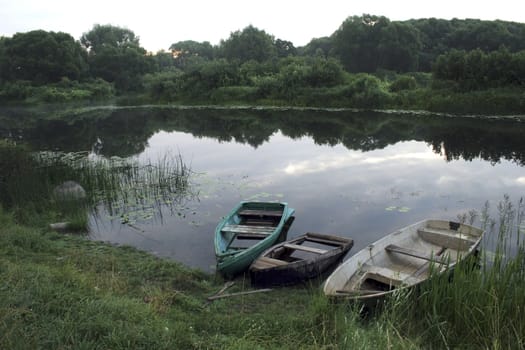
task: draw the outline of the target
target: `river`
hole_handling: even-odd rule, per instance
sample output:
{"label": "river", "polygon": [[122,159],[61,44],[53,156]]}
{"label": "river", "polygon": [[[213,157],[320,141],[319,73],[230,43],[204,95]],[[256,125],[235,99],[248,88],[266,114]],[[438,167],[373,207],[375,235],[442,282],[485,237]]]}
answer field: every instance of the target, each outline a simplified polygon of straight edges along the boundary
{"label": "river", "polygon": [[272,200],[285,201],[296,210],[296,218],[289,232],[289,238],[308,232],[337,234],[354,238],[353,253],[388,233],[425,218],[459,220],[457,216],[479,214],[486,202],[494,210],[505,193],[515,200],[525,196],[525,119],[472,116],[451,116],[422,113],[306,109],[208,108],[181,108],[165,106],[127,108],[86,108],[69,114],[63,111],[48,112],[45,118],[34,118],[22,110],[3,112],[0,118],[12,118],[0,130],[1,136],[24,140],[37,150],[58,150],[68,152],[89,150],[97,139],[103,144],[99,156],[109,158],[115,156],[135,159],[142,163],[153,162],[169,155],[179,156],[191,169],[190,181],[193,195],[183,199],[176,210],[167,207],[150,217],[139,218],[129,225],[106,213],[102,205],[90,217],[90,235],[93,239],[134,246],[206,271],[214,270],[213,232],[217,223],[239,200]]}

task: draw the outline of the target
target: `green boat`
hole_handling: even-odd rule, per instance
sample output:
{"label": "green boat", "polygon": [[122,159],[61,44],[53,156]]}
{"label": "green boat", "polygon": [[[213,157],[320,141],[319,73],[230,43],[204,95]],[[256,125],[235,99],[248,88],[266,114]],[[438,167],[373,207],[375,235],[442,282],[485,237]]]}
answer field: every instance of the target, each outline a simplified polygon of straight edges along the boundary
{"label": "green boat", "polygon": [[215,232],[215,252],[217,260],[217,270],[226,277],[232,277],[246,270],[255,259],[264,251],[276,243],[286,239],[287,232],[294,219],[293,214],[295,210],[289,207],[287,203],[271,202],[246,202],[242,201],[217,225]]}

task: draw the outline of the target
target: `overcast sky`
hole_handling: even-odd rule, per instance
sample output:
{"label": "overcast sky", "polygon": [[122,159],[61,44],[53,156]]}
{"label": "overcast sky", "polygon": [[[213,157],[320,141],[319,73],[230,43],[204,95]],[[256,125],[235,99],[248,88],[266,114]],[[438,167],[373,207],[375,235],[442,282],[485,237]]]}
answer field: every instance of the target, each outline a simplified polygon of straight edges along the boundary
{"label": "overcast sky", "polygon": [[94,24],[110,24],[130,29],[139,36],[141,45],[152,52],[168,48],[171,44],[183,40],[208,41],[213,44],[218,44],[221,39],[227,39],[230,33],[244,28],[250,24],[280,39],[292,41],[296,47],[305,45],[313,38],[331,35],[347,17],[365,13],[385,16],[392,20],[404,20],[414,18],[474,18],[492,20],[497,19],[520,22],[525,22],[525,12],[520,4],[522,0],[501,0],[497,1],[475,0],[435,0],[431,1],[419,0],[315,0],[256,0],[165,0],[128,1],[114,0],[86,0],[82,1],[70,0],[0,0],[0,36],[11,36],[16,33],[39,29],[50,31],[61,31],[69,33],[76,39],[92,28]]}

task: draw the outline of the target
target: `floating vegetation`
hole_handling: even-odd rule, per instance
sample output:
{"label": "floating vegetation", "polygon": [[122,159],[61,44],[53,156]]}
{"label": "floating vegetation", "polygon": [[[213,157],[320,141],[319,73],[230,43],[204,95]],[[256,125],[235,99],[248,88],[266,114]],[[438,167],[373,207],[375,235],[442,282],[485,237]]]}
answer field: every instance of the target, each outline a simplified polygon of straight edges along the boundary
{"label": "floating vegetation", "polygon": [[245,198],[245,200],[250,201],[256,201],[260,200],[269,201],[279,201],[282,197],[283,199],[284,195],[280,193],[276,194],[272,194],[267,192],[259,192],[261,193],[257,193]]}
{"label": "floating vegetation", "polygon": [[[181,156],[166,156],[153,163],[141,164],[136,160],[116,157],[106,158],[86,152],[41,152],[33,153],[11,146],[8,150],[13,157],[3,157],[11,160],[9,164],[4,164],[2,168],[21,170],[9,175],[9,179],[2,190],[6,195],[4,201],[11,206],[21,207],[20,212],[24,213],[29,212],[28,207],[38,212],[50,212],[55,213],[56,218],[64,221],[73,220],[78,227],[83,220],[87,232],[88,215],[89,209],[94,208],[95,216],[99,214],[97,208],[103,207],[110,219],[118,219],[121,223],[131,225],[157,217],[163,217],[162,209],[167,207],[171,214],[194,210],[184,203],[194,197],[189,180],[191,170],[183,161]],[[66,202],[56,194],[56,189],[65,183],[76,183],[86,196],[80,200]],[[19,154],[28,155],[22,158]]]}
{"label": "floating vegetation", "polygon": [[405,206],[401,207],[395,206],[390,206],[385,208],[386,211],[397,211],[403,213],[405,213],[411,210],[410,208]]}

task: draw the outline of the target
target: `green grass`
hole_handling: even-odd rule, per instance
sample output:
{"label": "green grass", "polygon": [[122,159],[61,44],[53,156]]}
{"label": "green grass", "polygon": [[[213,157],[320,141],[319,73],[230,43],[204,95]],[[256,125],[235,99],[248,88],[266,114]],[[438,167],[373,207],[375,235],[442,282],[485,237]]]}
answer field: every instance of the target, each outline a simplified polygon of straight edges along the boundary
{"label": "green grass", "polygon": [[[77,236],[65,236],[15,224],[11,215],[0,212],[3,224],[0,231],[0,349],[127,349],[131,348],[158,349],[192,348],[203,349],[321,349],[344,348],[351,345],[372,347],[393,344],[399,349],[411,344],[381,327],[360,325],[358,314],[347,305],[332,304],[321,294],[318,284],[278,289],[271,292],[218,300],[208,304],[206,297],[218,291],[223,285],[222,279],[186,268],[174,262],[157,258],[129,247],[116,247],[102,243],[89,241]],[[236,292],[250,289],[248,281],[240,277],[227,292]]]}
{"label": "green grass", "polygon": [[[189,174],[179,158],[177,173],[167,160],[140,169],[119,160],[92,164],[82,157],[64,161],[64,155],[58,157],[34,158],[25,150],[4,145],[0,149],[0,186],[6,208],[0,210],[0,349],[311,349],[409,349],[430,348],[525,349],[525,246],[523,242],[525,206],[522,198],[515,206],[507,195],[497,206],[497,219],[490,219],[488,206],[481,211],[481,224],[489,233],[487,244],[494,252],[482,251],[479,269],[469,259],[457,265],[452,278],[447,275],[435,276],[417,290],[395,294],[378,312],[363,320],[359,304],[333,303],[322,294],[319,281],[295,287],[279,288],[269,292],[222,299],[209,303],[206,298],[220,290],[224,282],[221,278],[186,268],[175,262],[158,258],[130,247],[119,247],[49,231],[46,219],[67,215],[67,206],[49,206],[49,190],[66,174],[84,185],[88,193],[87,205],[101,201],[127,211],[131,208],[150,208],[160,201],[183,200],[189,188]],[[248,279],[241,276],[227,292],[251,290]],[[470,222],[476,220],[476,212],[469,212]],[[41,178],[31,180],[36,170]],[[143,189],[137,192],[131,190],[138,185]],[[62,169],[58,173],[50,164]]]}
{"label": "green grass", "polygon": [[384,316],[396,323],[395,328],[406,337],[418,336],[427,346],[435,348],[525,349],[525,246],[523,242],[525,231],[524,211],[525,207],[522,197],[515,207],[506,195],[497,207],[499,217],[495,220],[488,217],[488,206],[482,212],[482,225],[487,231],[487,246],[493,245],[494,253],[483,249],[479,258],[466,259],[457,265],[452,276],[448,275],[434,276],[416,292],[411,293],[397,303],[392,303]]}
{"label": "green grass", "polygon": [[[492,349],[524,348],[525,323],[523,314],[525,253],[522,247],[511,257],[501,253],[502,245],[496,252],[496,258],[487,259],[480,269],[473,269],[471,264],[459,264],[451,280],[446,276],[437,276],[419,290],[396,295],[376,314],[364,319],[360,315],[359,304],[334,303],[322,295],[318,280],[306,285],[276,289],[270,292],[229,298],[208,303],[206,297],[215,293],[224,285],[222,279],[128,247],[118,247],[86,240],[78,236],[66,236],[44,230],[16,225],[11,214],[0,211],[0,307],[0,348],[13,349],[108,349],[146,348],[223,349],[374,349],[465,348]],[[502,220],[504,232],[495,230],[499,242],[509,242],[509,230],[523,227],[522,215],[510,215]],[[249,281],[241,276],[227,292],[250,290]],[[519,211],[503,201],[504,210]]]}

